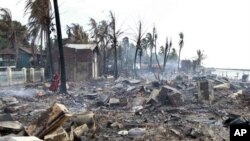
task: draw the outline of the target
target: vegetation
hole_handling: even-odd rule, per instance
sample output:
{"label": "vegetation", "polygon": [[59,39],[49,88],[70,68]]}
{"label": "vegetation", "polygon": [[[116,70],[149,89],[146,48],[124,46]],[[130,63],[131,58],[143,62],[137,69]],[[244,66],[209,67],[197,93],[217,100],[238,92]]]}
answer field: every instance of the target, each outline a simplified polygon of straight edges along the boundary
{"label": "vegetation", "polygon": [[50,40],[50,35],[51,31],[50,29],[52,25],[53,25],[51,21],[52,21],[53,17],[52,13],[52,9],[50,0],[28,0],[26,1],[25,10],[25,15],[29,15],[28,22],[28,29],[30,36],[32,39],[31,44],[33,55],[34,59],[35,58],[34,53],[35,47],[35,43],[37,39],[40,39],[40,51],[42,55],[43,53],[43,49],[42,49],[44,41],[43,40],[45,39],[47,43],[48,52],[49,60],[50,64],[48,68],[52,69],[51,70],[51,75],[55,74],[54,73],[54,67],[52,57],[51,45]]}
{"label": "vegetation", "polygon": [[154,30],[153,32],[153,36],[151,33],[147,33],[146,36],[145,41],[146,45],[147,46],[145,47],[150,49],[150,57],[149,68],[152,68],[152,53],[153,55],[152,51],[153,53],[154,41]]}
{"label": "vegetation", "polygon": [[118,77],[118,73],[117,62],[118,58],[117,57],[117,49],[118,37],[122,34],[121,30],[117,29],[116,20],[114,13],[110,11],[110,18],[109,29],[110,33],[108,34],[112,44],[112,48],[114,49],[114,78],[117,79]]}
{"label": "vegetation", "polygon": [[[27,31],[26,27],[21,24],[20,22],[12,20],[12,15],[10,10],[6,8],[0,8],[0,38],[1,44],[0,42],[0,47],[10,47],[15,49],[17,54],[18,54],[19,48],[18,48],[20,44],[22,44],[27,45],[28,43]],[[16,54],[15,62],[16,63],[18,59]]]}
{"label": "vegetation", "polygon": [[67,24],[67,32],[69,40],[70,43],[83,44],[85,44],[89,42],[88,39],[88,35],[83,29],[83,27],[78,24],[72,23],[71,26],[68,26]]}
{"label": "vegetation", "polygon": [[102,63],[103,68],[102,69],[102,74],[105,74],[106,72],[106,57],[107,47],[110,42],[110,39],[108,35],[109,31],[109,26],[106,20],[103,20],[98,23],[92,18],[90,18],[89,25],[91,29],[90,30],[90,34],[92,39],[94,39],[94,41],[93,42],[97,44],[101,53],[99,54],[101,55],[103,59],[101,63]]}
{"label": "vegetation", "polygon": [[[108,19],[97,21],[93,18],[89,18],[89,30],[84,30],[85,28],[78,23],[73,23],[66,26],[66,31],[68,38],[63,40],[68,43],[83,44],[93,43],[97,45],[99,49],[99,58],[103,58],[99,62],[102,66],[102,70],[101,75],[106,74],[107,70],[107,63],[110,61],[113,65],[113,70],[114,78],[118,79],[118,70],[122,70],[124,65],[126,69],[133,68],[136,76],[136,64],[139,56],[139,64],[141,69],[143,64],[147,64],[151,71],[155,74],[155,67],[153,70],[152,64],[158,64],[159,71],[156,78],[159,79],[159,72],[163,74],[167,66],[167,61],[178,64],[178,72],[180,69],[181,53],[184,43],[184,34],[179,32],[179,45],[178,54],[174,47],[172,47],[172,39],[166,38],[166,42],[165,45],[160,47],[160,51],[157,50],[157,44],[158,35],[154,26],[152,32],[148,32],[145,37],[143,37],[141,20],[140,21],[134,42],[130,44],[128,36],[124,38],[120,44],[119,39],[123,32],[117,26],[117,20],[114,13],[110,11]],[[66,77],[62,38],[61,31],[60,18],[58,9],[57,0],[53,0],[54,4],[54,10],[55,16],[53,14],[52,5],[49,0],[27,0],[25,7],[25,15],[29,15],[27,28],[16,21],[12,21],[11,12],[7,9],[1,8],[0,11],[0,47],[7,47],[18,48],[16,44],[20,44],[32,47],[33,57],[36,49],[36,45],[39,44],[40,50],[42,53],[44,45],[48,52],[47,56],[49,56],[49,67],[46,69],[51,68],[51,74],[54,74],[54,67],[52,57],[50,33],[54,31],[53,26],[54,25],[52,21],[55,17],[56,23],[58,47],[59,47],[61,74],[61,83],[62,81],[61,91],[66,93]],[[201,66],[202,61],[206,58],[201,50],[197,50],[196,66]],[[42,44],[46,41],[46,45]],[[118,67],[118,61],[120,65]],[[155,60],[153,54],[154,52]]]}
{"label": "vegetation", "polygon": [[196,62],[197,60],[197,66],[200,67],[202,63],[202,62],[206,57],[203,52],[202,50],[201,52],[200,48],[198,51],[197,49],[197,57]]}
{"label": "vegetation", "polygon": [[166,43],[164,51],[164,55],[163,68],[163,73],[165,71],[166,65],[170,52],[172,46],[172,42],[171,40],[169,44],[168,41],[168,37],[166,40]]}
{"label": "vegetation", "polygon": [[142,24],[140,20],[139,22],[138,33],[136,39],[136,48],[134,60],[134,68],[135,74],[137,77],[136,68],[136,64],[138,52],[139,52],[140,62],[140,69],[141,67],[141,63],[142,49],[141,45],[143,33],[142,35]]}

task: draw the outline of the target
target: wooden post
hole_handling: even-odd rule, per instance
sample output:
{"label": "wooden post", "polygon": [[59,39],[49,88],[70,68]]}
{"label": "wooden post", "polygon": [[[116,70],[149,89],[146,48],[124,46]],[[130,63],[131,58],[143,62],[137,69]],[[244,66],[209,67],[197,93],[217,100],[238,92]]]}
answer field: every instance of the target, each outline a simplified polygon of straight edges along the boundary
{"label": "wooden post", "polygon": [[11,67],[8,67],[7,70],[7,74],[8,84],[9,86],[12,85],[12,72]]}
{"label": "wooden post", "polygon": [[98,65],[97,62],[98,64],[97,59],[97,55],[98,54],[94,53],[94,79],[97,79],[98,75]]}
{"label": "wooden post", "polygon": [[22,68],[23,73],[24,77],[24,83],[28,82],[27,81],[27,69],[26,68]]}
{"label": "wooden post", "polygon": [[31,82],[35,82],[35,73],[34,68],[30,68],[30,75],[29,73],[30,77],[30,80]]}
{"label": "wooden post", "polygon": [[44,82],[45,78],[45,69],[43,68],[40,69],[41,75],[41,82]]}
{"label": "wooden post", "polygon": [[209,102],[210,106],[211,105],[214,99],[214,95],[213,82],[212,82],[209,80],[204,80],[199,82],[198,83],[198,99],[199,101],[203,101],[204,103],[204,100]]}

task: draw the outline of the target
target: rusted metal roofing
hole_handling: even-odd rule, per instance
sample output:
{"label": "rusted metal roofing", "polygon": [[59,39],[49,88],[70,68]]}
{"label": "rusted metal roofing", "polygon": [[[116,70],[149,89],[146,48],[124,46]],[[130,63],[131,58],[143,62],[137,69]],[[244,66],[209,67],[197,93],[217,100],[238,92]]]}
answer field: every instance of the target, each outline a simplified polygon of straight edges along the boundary
{"label": "rusted metal roofing", "polygon": [[5,55],[9,54],[14,55],[16,54],[16,50],[13,48],[2,48],[4,49],[0,49],[0,53],[1,55]]}

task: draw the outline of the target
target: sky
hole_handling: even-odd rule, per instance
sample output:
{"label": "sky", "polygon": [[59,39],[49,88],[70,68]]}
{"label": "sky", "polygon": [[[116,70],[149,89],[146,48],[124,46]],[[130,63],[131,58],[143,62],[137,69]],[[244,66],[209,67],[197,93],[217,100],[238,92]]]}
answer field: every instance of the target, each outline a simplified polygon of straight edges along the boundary
{"label": "sky", "polygon": [[[157,47],[165,44],[166,37],[173,39],[173,48],[179,49],[178,44],[179,38],[178,34],[183,31],[184,35],[184,45],[181,56],[182,59],[195,59],[197,50],[201,49],[207,57],[204,61],[203,65],[207,67],[234,68],[250,69],[250,0],[58,0],[63,36],[66,37],[66,25],[70,25],[72,23],[79,23],[85,30],[89,29],[88,25],[90,16],[98,21],[108,19],[110,10],[114,12],[117,18],[118,26],[124,33],[123,36],[128,36],[133,39],[140,19],[142,21],[144,33],[151,32],[155,25],[158,36]],[[0,7],[9,8],[12,12],[13,19],[21,22],[26,25],[28,16],[24,16],[24,10],[25,0],[0,0]]]}

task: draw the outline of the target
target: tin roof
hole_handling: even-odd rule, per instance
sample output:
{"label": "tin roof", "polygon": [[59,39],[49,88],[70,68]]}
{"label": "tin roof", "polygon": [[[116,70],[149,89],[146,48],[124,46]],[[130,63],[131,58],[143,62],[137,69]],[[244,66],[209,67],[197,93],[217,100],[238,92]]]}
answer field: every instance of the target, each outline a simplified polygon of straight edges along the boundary
{"label": "tin roof", "polygon": [[2,48],[4,49],[0,49],[0,54],[3,55],[10,54],[15,55],[16,53],[15,49],[11,48]]}
{"label": "tin roof", "polygon": [[[22,47],[20,47],[18,48],[29,54],[32,54],[32,48]],[[36,49],[35,49],[34,53],[37,54],[41,54],[41,52]]]}
{"label": "tin roof", "polygon": [[65,47],[77,49],[77,50],[80,49],[89,49],[93,51],[97,46],[96,44],[66,44]]}

